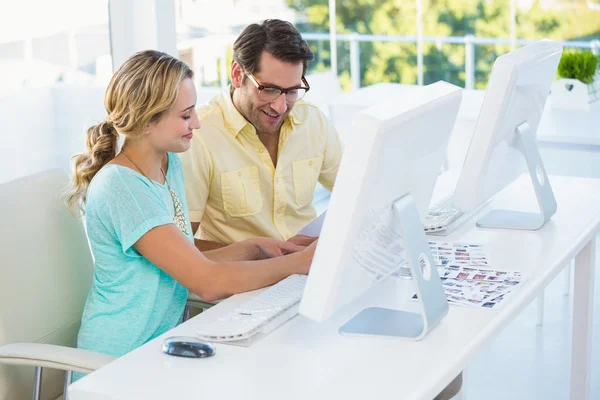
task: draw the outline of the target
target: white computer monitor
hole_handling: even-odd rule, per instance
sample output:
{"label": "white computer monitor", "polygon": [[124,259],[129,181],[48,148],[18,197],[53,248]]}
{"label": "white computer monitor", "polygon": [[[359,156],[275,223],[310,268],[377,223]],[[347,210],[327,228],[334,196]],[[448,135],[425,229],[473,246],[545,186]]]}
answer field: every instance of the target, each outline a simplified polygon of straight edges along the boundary
{"label": "white computer monitor", "polygon": [[[419,89],[401,102],[386,102],[361,111],[353,122],[354,138],[345,149],[299,310],[300,314],[316,321],[324,321],[341,307],[355,299],[398,269],[405,257],[409,262],[413,276],[419,287],[418,293],[425,312],[415,315],[410,313],[396,314],[394,310],[365,310],[342,328],[340,332],[351,333],[379,334],[419,339],[441,320],[447,311],[448,307],[423,229],[421,218],[426,212],[460,105],[463,89],[444,82],[438,82]],[[378,326],[372,319],[387,323]]]}
{"label": "white computer monitor", "polygon": [[477,222],[478,226],[485,227],[523,229],[539,229],[556,212],[556,203],[536,143],[536,133],[562,52],[562,44],[544,39],[501,56],[495,61],[480,113],[454,194],[454,206],[467,214],[489,199],[519,176],[523,168],[523,160],[527,164],[537,196],[541,213],[529,213],[506,210],[494,210]]}

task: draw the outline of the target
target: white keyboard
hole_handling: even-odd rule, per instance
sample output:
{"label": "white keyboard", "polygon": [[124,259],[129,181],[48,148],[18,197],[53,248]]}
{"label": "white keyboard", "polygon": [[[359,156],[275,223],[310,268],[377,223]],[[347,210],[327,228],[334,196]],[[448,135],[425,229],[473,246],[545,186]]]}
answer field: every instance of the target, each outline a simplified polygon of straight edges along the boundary
{"label": "white keyboard", "polygon": [[204,340],[216,342],[232,342],[247,339],[259,333],[267,334],[298,314],[299,304],[303,294],[307,275],[291,275],[241,304],[236,308],[223,314],[214,314],[212,320],[204,320],[201,327],[197,332],[198,337]]}
{"label": "white keyboard", "polygon": [[438,203],[430,207],[423,223],[425,232],[431,234],[447,234],[461,223],[464,219],[465,214],[456,209],[452,205],[453,197],[449,197]]}

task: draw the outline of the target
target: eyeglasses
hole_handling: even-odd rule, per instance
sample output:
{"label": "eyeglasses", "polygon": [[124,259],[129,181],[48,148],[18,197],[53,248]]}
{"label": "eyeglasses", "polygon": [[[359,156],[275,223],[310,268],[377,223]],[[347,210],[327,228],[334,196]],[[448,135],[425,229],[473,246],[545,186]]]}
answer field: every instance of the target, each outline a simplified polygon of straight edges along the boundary
{"label": "eyeglasses", "polygon": [[280,95],[285,94],[287,102],[294,103],[302,99],[310,87],[304,76],[301,79],[304,86],[293,87],[288,89],[283,89],[276,87],[270,87],[261,85],[251,73],[246,73],[246,74],[259,91],[259,98],[264,101],[270,102],[274,102]]}

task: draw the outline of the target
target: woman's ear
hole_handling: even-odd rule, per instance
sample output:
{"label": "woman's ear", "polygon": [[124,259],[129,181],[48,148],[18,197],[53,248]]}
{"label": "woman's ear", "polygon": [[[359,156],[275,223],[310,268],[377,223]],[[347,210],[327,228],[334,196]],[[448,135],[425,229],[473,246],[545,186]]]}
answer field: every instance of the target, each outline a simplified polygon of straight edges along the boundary
{"label": "woman's ear", "polygon": [[151,134],[155,125],[154,123],[149,123],[144,129],[142,132],[142,136],[147,136]]}

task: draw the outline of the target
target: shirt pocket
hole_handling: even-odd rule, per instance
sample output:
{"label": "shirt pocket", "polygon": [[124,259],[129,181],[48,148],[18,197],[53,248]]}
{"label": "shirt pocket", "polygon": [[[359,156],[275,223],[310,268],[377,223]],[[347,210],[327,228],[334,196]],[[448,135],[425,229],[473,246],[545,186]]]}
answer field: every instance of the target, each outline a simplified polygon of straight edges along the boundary
{"label": "shirt pocket", "polygon": [[319,156],[293,162],[292,167],[294,191],[294,199],[297,205],[300,207],[306,206],[312,202],[315,188],[322,167],[323,155],[319,155]]}
{"label": "shirt pocket", "polygon": [[257,166],[253,166],[231,171],[221,173],[221,183],[223,202],[225,211],[232,217],[245,217],[254,215],[260,212],[262,208],[262,199]]}

